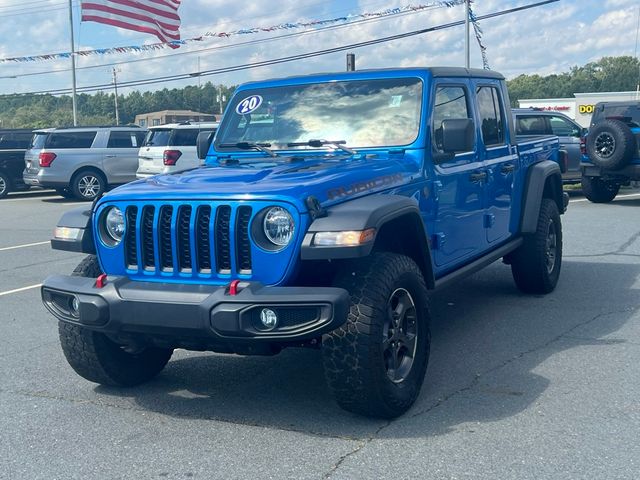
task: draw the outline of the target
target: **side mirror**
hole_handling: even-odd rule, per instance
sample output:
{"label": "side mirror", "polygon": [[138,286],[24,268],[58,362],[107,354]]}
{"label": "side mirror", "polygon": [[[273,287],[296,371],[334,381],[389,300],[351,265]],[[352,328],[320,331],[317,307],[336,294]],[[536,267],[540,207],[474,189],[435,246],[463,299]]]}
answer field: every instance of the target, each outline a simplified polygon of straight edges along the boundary
{"label": "side mirror", "polygon": [[199,133],[197,137],[197,154],[199,159],[204,160],[206,157],[209,149],[213,140],[215,132],[211,131],[205,131]]}
{"label": "side mirror", "polygon": [[442,121],[442,147],[443,153],[437,155],[437,161],[446,161],[452,159],[456,153],[473,151],[475,146],[475,129],[473,121],[468,118],[463,119],[446,119]]}

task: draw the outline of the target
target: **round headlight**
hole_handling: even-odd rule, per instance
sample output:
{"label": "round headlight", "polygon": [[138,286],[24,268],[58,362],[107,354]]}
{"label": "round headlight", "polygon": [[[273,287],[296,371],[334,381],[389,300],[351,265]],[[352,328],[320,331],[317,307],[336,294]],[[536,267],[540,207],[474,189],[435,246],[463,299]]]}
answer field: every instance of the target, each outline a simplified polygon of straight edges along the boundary
{"label": "round headlight", "polygon": [[283,247],[289,244],[293,237],[294,231],[294,222],[292,217],[284,208],[278,207],[272,207],[267,212],[264,218],[263,226],[265,235],[269,241],[278,246]]}
{"label": "round headlight", "polygon": [[121,210],[116,207],[112,207],[108,212],[105,218],[105,230],[109,237],[118,244],[122,240],[125,230],[125,221],[124,216]]}

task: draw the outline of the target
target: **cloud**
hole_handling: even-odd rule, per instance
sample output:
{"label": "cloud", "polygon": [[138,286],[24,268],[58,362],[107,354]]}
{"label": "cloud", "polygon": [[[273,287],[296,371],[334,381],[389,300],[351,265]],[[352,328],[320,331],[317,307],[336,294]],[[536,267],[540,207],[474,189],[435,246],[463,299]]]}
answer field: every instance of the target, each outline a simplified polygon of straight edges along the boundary
{"label": "cloud", "polygon": [[[635,35],[620,35],[619,32],[635,32],[638,15],[637,0],[584,0],[580,2],[561,2],[496,18],[482,20],[483,40],[491,67],[511,78],[523,73],[542,75],[561,72],[604,56],[632,55],[634,50]],[[104,64],[150,58],[154,60],[119,65],[119,82],[195,71],[199,60],[202,70],[266,60],[343,45],[462,20],[464,15],[463,6],[451,8],[438,8],[418,13],[250,45],[236,46],[241,42],[269,39],[295,30],[215,39],[183,47],[174,52],[168,50],[139,54],[83,57],[78,62],[80,66],[99,66],[95,69],[78,71],[78,86],[109,83],[111,67]],[[226,0],[191,0],[180,7],[183,39],[196,36],[208,31],[217,32],[302,20],[321,19],[388,8],[388,4],[369,0],[325,1],[280,0],[276,9],[271,2],[245,2]],[[447,65],[464,65],[464,27],[454,27],[387,43],[355,49],[357,69],[369,68]],[[2,57],[67,51],[69,47],[68,19],[58,0],[50,0],[41,13],[25,16],[2,17],[7,11],[1,7],[15,4],[0,0],[0,53]],[[250,80],[326,71],[345,70],[345,51],[334,54],[266,67],[201,78],[202,82],[235,84]],[[154,37],[93,23],[82,23],[75,33],[82,49],[155,42]],[[0,94],[70,87],[70,72],[61,72],[9,81],[0,78]],[[0,77],[41,71],[45,72],[69,69],[69,60],[23,64],[0,64]],[[526,4],[525,0],[485,0],[473,4],[478,16]],[[141,89],[170,88],[198,83],[195,78],[187,81],[146,86]],[[481,67],[482,63],[478,46],[472,37],[471,52],[472,66]],[[232,48],[185,53],[220,46]]]}

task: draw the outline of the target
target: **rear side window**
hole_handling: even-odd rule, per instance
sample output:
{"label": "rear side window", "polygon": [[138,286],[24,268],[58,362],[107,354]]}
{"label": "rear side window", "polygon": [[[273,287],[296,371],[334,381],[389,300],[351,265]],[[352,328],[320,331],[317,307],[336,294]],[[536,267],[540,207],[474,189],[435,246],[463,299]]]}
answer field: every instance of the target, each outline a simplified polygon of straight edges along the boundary
{"label": "rear side window", "polygon": [[40,149],[44,148],[45,142],[48,135],[48,133],[35,133],[32,137],[31,142],[28,148]]}
{"label": "rear side window", "polygon": [[96,131],[90,131],[88,132],[55,132],[50,134],[45,142],[44,148],[66,148],[71,149],[90,148],[94,140],[97,133]]}
{"label": "rear side window", "polygon": [[0,135],[0,148],[5,149],[28,149],[32,135],[30,132],[5,132]]}
{"label": "rear side window", "polygon": [[144,143],[145,146],[162,146],[160,147],[168,146],[171,134],[171,130],[155,129],[149,131],[145,140]]}
{"label": "rear side window", "polygon": [[525,116],[517,116],[516,125],[516,133],[519,135],[545,135],[550,133],[547,128],[545,120],[542,115],[529,115]]}
{"label": "rear side window", "polygon": [[174,129],[171,141],[171,146],[196,146],[197,137],[200,131],[211,131],[209,130],[187,129]]}
{"label": "rear side window", "polygon": [[433,114],[434,144],[437,150],[443,152],[442,131],[442,122],[446,119],[459,119],[470,118],[466,90],[460,86],[441,86],[436,89],[435,102]]}
{"label": "rear side window", "polygon": [[110,134],[107,146],[107,148],[139,148],[142,144],[144,136],[144,132],[111,131]]}
{"label": "rear side window", "polygon": [[481,118],[481,127],[483,139],[486,146],[505,144],[505,130],[504,117],[501,107],[502,103],[497,88],[485,86],[487,87],[480,87],[477,92],[478,107]]}

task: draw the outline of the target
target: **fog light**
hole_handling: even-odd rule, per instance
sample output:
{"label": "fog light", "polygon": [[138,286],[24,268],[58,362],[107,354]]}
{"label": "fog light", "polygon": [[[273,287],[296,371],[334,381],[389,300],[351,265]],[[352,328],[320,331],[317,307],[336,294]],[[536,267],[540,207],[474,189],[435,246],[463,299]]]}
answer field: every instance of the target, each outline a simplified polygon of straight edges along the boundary
{"label": "fog light", "polygon": [[277,326],[278,320],[276,313],[272,310],[267,308],[263,308],[260,314],[260,318],[261,322],[265,329],[272,330]]}
{"label": "fog light", "polygon": [[79,310],[80,306],[78,298],[74,296],[71,301],[70,303],[71,309],[71,314],[77,317],[79,316]]}

